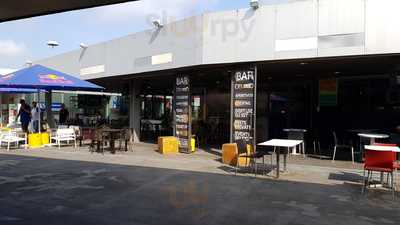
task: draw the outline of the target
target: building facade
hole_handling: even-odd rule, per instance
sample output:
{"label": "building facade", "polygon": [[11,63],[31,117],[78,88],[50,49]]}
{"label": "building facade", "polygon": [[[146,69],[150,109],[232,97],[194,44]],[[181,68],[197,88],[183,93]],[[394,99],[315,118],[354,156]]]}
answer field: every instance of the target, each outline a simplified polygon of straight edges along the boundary
{"label": "building facade", "polygon": [[[168,134],[168,128],[145,128],[143,124],[153,120],[169,123],[165,116],[166,112],[172,118],[174,87],[175,76],[186,75],[191,79],[192,117],[197,120],[192,127],[194,133],[204,136],[204,129],[214,130],[212,134],[199,141],[218,145],[230,140],[232,95],[231,81],[233,72],[255,67],[257,75],[256,125],[257,141],[283,135],[280,129],[290,127],[307,129],[310,141],[316,139],[314,133],[322,129],[326,130],[370,127],[377,128],[381,125],[397,127],[397,120],[390,123],[380,120],[366,124],[378,115],[387,115],[391,118],[397,118],[398,103],[396,90],[400,45],[400,15],[397,11],[400,7],[400,2],[396,0],[303,0],[273,5],[265,5],[255,10],[251,8],[202,14],[179,21],[167,23],[165,16],[163,26],[94,45],[35,62],[99,83],[114,91],[122,90],[129,97],[130,107],[129,113],[130,125],[135,131],[136,139],[142,138],[148,129],[161,134],[163,129]],[[360,112],[365,112],[363,118],[353,122]]]}

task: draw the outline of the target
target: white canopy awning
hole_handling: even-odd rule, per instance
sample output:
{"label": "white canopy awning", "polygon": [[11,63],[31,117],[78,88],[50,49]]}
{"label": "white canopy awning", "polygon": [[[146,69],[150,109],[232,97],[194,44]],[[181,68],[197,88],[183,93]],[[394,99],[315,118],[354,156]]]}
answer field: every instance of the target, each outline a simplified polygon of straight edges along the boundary
{"label": "white canopy awning", "polygon": [[58,93],[71,94],[90,95],[94,95],[107,96],[122,96],[122,94],[120,93],[101,92],[84,91],[64,91],[56,90],[52,92],[54,93]]}

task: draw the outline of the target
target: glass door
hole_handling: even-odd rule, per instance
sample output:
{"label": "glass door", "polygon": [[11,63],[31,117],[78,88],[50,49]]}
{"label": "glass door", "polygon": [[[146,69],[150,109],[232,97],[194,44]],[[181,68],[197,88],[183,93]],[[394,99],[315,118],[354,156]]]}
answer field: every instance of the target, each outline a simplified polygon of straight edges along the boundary
{"label": "glass door", "polygon": [[312,126],[312,115],[313,103],[312,86],[311,82],[303,81],[294,84],[276,83],[271,83],[267,91],[269,104],[268,105],[267,114],[269,126],[269,138],[287,138],[287,134],[282,130],[286,128],[304,129],[309,130]]}

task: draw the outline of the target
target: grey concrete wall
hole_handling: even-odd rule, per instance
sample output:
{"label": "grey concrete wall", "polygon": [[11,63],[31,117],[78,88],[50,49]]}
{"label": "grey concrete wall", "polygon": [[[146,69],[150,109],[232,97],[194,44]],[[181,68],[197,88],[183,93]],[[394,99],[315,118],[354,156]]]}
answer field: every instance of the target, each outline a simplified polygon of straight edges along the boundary
{"label": "grey concrete wall", "polygon": [[140,142],[140,122],[141,116],[140,118],[141,106],[141,100],[138,96],[140,92],[140,90],[141,82],[137,80],[133,80],[130,84],[130,110],[129,115],[130,123],[130,127],[133,131],[133,140],[135,143]]}
{"label": "grey concrete wall", "polygon": [[[282,4],[261,6],[258,10],[247,9],[210,13],[167,24],[162,29],[152,29],[88,47],[86,50],[78,50],[36,62],[88,79],[156,71],[205,64],[211,64],[305,58],[375,54],[400,53],[400,13],[397,12],[400,7],[400,1],[396,0],[302,0]],[[167,59],[166,63],[159,64],[152,62],[152,57],[161,56],[162,61]]]}
{"label": "grey concrete wall", "polygon": [[[203,21],[202,16],[197,16],[166,25],[162,28],[149,30],[106,42],[91,46],[86,49],[77,50],[69,53],[38,61],[35,62],[78,75],[82,78],[86,79],[90,79],[108,76],[113,76],[138,73],[202,64],[202,25]],[[165,54],[169,54],[172,58],[170,62],[157,64],[152,63],[152,57]],[[104,70],[95,70],[100,72],[89,74],[82,74],[82,69],[95,68],[104,67]]]}

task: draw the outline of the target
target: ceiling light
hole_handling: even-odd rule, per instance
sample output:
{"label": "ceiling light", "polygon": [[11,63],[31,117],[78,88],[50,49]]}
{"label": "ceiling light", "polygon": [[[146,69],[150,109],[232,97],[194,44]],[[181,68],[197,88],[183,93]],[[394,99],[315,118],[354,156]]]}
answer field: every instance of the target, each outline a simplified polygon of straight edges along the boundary
{"label": "ceiling light", "polygon": [[31,67],[33,64],[34,63],[30,60],[27,60],[25,64],[27,67]]}
{"label": "ceiling light", "polygon": [[257,10],[259,7],[259,1],[257,0],[250,0],[250,7],[254,9],[252,10]]}
{"label": "ceiling light", "polygon": [[59,43],[57,41],[51,40],[53,41],[49,41],[48,40],[47,45],[52,48],[59,46]]}

